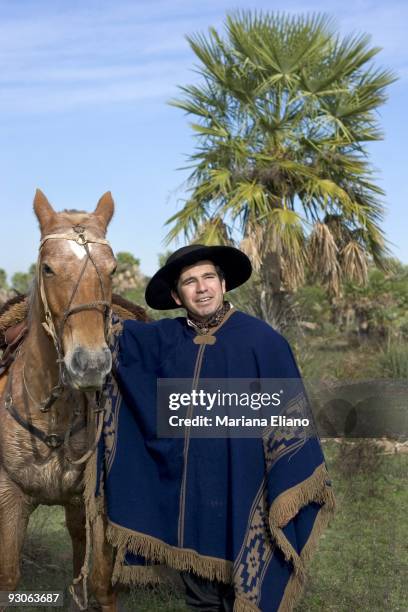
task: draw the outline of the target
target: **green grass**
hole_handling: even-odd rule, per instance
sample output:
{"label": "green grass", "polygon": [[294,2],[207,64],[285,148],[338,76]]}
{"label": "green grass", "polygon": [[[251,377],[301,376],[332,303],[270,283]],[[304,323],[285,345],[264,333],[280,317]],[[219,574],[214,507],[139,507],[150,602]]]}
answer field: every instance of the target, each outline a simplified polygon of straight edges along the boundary
{"label": "green grass", "polygon": [[[67,590],[72,578],[72,561],[71,542],[65,526],[65,519],[63,507],[52,507],[40,506],[32,515],[23,551],[22,564],[22,577],[18,590],[45,591],[64,591],[64,607],[54,609],[68,611],[70,604],[71,598]],[[143,587],[130,589],[124,588],[120,595],[121,611],[138,612],[187,612],[183,596],[179,584],[172,586]],[[20,608],[22,612],[48,612],[53,609],[43,606],[29,607]],[[18,610],[14,607],[9,610]]]}
{"label": "green grass", "polygon": [[[351,344],[344,346],[335,346],[339,342],[339,338],[307,338],[297,342],[292,342],[298,363],[300,366],[303,377],[313,380],[352,380],[378,378],[384,378],[384,368],[379,358],[379,354],[382,350],[382,346],[376,342],[371,342],[366,345],[355,346]],[[341,342],[347,345],[347,340],[340,338]]]}
{"label": "green grass", "polygon": [[396,342],[394,343],[390,343],[380,355],[379,361],[385,376],[397,379],[408,379],[408,347],[401,342]]}
{"label": "green grass", "polygon": [[[22,561],[22,578],[18,590],[47,591],[64,591],[64,601],[68,602],[67,588],[72,578],[72,555],[71,542],[65,526],[65,515],[62,507],[51,507],[41,506],[31,515],[28,533],[24,545]],[[36,612],[53,609],[46,607],[25,607],[21,610]],[[68,609],[68,605],[64,605],[63,610]],[[9,608],[14,611],[17,608]]]}
{"label": "green grass", "polygon": [[[408,507],[408,455],[382,455],[367,442],[341,445],[329,441],[324,447],[334,485],[337,501],[337,513],[330,526],[321,539],[318,551],[313,560],[306,589],[296,612],[395,612],[408,610],[408,521],[406,511]],[[71,578],[71,557],[70,542],[65,529],[62,509],[41,507],[34,513],[24,551],[23,576],[20,589],[50,590],[66,588]],[[121,595],[123,609],[138,612],[186,612],[182,592],[176,587],[136,588]],[[37,607],[21,609],[36,612],[50,609]]]}
{"label": "green grass", "polygon": [[318,553],[314,558],[310,568],[310,576],[304,596],[297,610],[315,612],[322,611],[351,612],[404,611],[408,609],[408,594],[406,577],[408,573],[408,523],[406,511],[408,504],[408,457],[404,455],[382,455],[367,442],[361,442],[363,446],[346,444],[342,446],[326,445],[326,455],[334,482],[337,502],[337,512],[329,528],[320,541]]}

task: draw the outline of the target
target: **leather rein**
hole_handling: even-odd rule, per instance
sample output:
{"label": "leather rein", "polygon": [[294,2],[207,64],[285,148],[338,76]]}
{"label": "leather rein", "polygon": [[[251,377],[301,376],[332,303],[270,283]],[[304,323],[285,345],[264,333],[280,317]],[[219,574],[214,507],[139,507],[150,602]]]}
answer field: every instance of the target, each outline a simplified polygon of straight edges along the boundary
{"label": "leather rein", "polygon": [[[48,412],[61,396],[66,387],[64,380],[64,355],[62,347],[62,337],[67,320],[72,315],[85,310],[99,310],[102,306],[104,317],[104,330],[106,342],[109,338],[111,321],[111,303],[107,301],[102,276],[92,256],[88,244],[95,243],[111,246],[108,240],[88,235],[85,227],[80,225],[74,225],[71,233],[63,233],[49,234],[43,237],[40,243],[36,271],[37,281],[45,319],[42,323],[43,328],[52,339],[57,355],[56,362],[58,366],[58,382],[51,390],[47,398],[38,404],[40,412]],[[41,266],[41,249],[48,240],[62,240],[73,240],[84,248],[86,256],[68,303],[64,311],[60,325],[56,329],[44,288],[44,281]],[[25,429],[48,446],[51,450],[55,450],[64,445],[67,451],[70,437],[84,428],[86,423],[80,422],[74,425],[75,417],[81,413],[73,410],[73,416],[69,427],[63,435],[53,433],[47,434],[22,417],[13,404],[12,383],[12,372],[10,372],[5,399],[5,406],[11,416]],[[102,431],[103,419],[102,393],[96,391],[91,394],[83,392],[88,409],[88,425],[95,420],[95,437],[89,448],[80,459],[74,460],[67,454],[67,459],[74,464],[84,463],[93,453],[98,443]],[[103,299],[72,306],[89,260],[97,273]],[[23,369],[23,383],[26,393],[30,394],[25,381]]]}

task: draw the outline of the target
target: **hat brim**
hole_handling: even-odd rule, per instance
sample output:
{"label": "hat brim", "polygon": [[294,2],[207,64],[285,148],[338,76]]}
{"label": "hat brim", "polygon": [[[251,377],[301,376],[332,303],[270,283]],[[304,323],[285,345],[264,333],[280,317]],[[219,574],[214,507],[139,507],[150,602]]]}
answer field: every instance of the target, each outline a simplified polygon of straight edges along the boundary
{"label": "hat brim", "polygon": [[183,268],[203,260],[210,260],[216,265],[220,266],[224,274],[227,292],[241,285],[250,278],[252,271],[251,263],[248,257],[241,251],[233,247],[223,246],[204,246],[184,255],[175,261],[169,263],[162,267],[151,279],[146,287],[145,296],[146,303],[152,308],[158,310],[167,310],[180,308],[171,296],[171,292],[174,287],[175,281]]}

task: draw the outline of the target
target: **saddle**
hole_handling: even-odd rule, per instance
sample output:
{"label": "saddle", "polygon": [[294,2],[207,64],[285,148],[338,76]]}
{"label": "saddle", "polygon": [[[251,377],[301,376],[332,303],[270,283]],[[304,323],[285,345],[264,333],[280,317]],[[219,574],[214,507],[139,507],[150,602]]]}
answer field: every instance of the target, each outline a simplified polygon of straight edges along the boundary
{"label": "saddle", "polygon": [[[13,362],[17,354],[19,348],[27,335],[29,328],[28,318],[29,304],[28,295],[20,294],[6,302],[0,310],[0,351],[3,351],[0,360],[0,378],[5,374]],[[137,305],[117,294],[112,294],[112,312],[122,319],[130,319],[148,322],[150,318],[143,307]]]}

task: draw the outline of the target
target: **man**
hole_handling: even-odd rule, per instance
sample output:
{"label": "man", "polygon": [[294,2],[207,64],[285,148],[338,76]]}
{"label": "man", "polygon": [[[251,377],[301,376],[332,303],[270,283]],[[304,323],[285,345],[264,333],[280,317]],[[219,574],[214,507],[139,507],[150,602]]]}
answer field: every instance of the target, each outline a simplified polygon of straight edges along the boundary
{"label": "man", "polygon": [[[190,389],[198,389],[201,380],[211,379],[290,380],[296,381],[284,402],[286,414],[303,415],[307,404],[294,358],[287,341],[265,323],[236,310],[224,298],[225,292],[241,285],[251,276],[251,264],[246,255],[233,247],[193,245],[177,250],[150,281],[146,290],[146,302],[153,308],[161,310],[183,307],[187,316],[148,323],[127,320],[117,333],[119,344],[114,355],[117,384],[111,380],[109,407],[105,421],[103,481],[108,513],[108,538],[117,549],[114,579],[125,582],[143,582],[162,565],[181,571],[186,588],[186,600],[191,609],[210,611],[269,612],[291,610],[301,590],[307,561],[335,504],[319,443],[315,435],[281,428],[265,427],[261,436],[254,438],[232,437],[194,437],[188,424],[183,430],[183,437],[164,438],[157,435],[158,401],[157,381],[190,379]],[[196,413],[192,405],[186,410],[191,418]]]}

